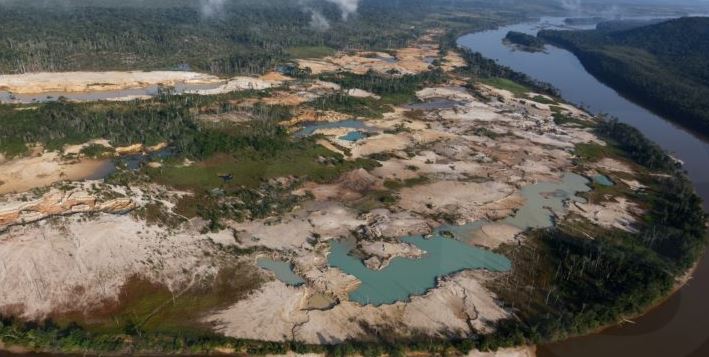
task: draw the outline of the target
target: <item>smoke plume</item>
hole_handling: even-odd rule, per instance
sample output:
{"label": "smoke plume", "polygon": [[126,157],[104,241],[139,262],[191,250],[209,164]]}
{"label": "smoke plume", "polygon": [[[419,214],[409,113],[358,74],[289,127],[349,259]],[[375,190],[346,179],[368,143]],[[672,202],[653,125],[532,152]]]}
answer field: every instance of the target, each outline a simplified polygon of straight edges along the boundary
{"label": "smoke plume", "polygon": [[581,9],[581,0],[559,0],[561,1],[561,5],[564,9],[577,12]]}
{"label": "smoke plume", "polygon": [[310,25],[313,29],[320,31],[325,31],[329,29],[330,28],[330,24],[329,22],[320,12],[313,9],[310,9],[311,14],[311,18]]}
{"label": "smoke plume", "polygon": [[350,16],[356,13],[358,9],[360,0],[326,0],[327,2],[334,3],[340,9],[343,20],[347,20]]}
{"label": "smoke plume", "polygon": [[[314,29],[320,31],[328,30],[331,26],[329,21],[317,7],[313,3],[317,0],[297,0],[304,12],[309,13],[311,17],[310,26]],[[346,21],[358,11],[360,0],[323,0],[326,2],[336,5],[340,12],[342,20]]]}
{"label": "smoke plume", "polygon": [[224,7],[225,0],[201,0],[201,11],[204,17],[212,17],[216,16],[221,13]]}

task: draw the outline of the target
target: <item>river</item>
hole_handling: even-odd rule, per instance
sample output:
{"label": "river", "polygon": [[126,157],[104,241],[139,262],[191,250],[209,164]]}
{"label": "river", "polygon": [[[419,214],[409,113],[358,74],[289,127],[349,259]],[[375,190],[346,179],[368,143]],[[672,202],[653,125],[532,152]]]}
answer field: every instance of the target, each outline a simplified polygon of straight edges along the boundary
{"label": "river", "polygon": [[[594,113],[607,113],[639,129],[642,133],[683,162],[686,170],[698,193],[704,200],[705,211],[709,206],[709,138],[687,130],[629,101],[588,73],[577,58],[568,51],[548,45],[545,53],[531,53],[515,50],[503,44],[502,40],[509,30],[535,34],[542,28],[560,28],[564,18],[543,18],[538,21],[504,27],[494,30],[470,34],[460,37],[457,44],[480,53],[529,76],[549,83],[556,87],[567,101],[583,106]],[[571,339],[550,345],[539,346],[537,355],[550,357],[619,356],[665,357],[670,356],[709,356],[709,304],[706,299],[709,294],[709,259],[701,259],[692,280],[668,300],[645,315],[629,323],[607,329],[600,333]]]}

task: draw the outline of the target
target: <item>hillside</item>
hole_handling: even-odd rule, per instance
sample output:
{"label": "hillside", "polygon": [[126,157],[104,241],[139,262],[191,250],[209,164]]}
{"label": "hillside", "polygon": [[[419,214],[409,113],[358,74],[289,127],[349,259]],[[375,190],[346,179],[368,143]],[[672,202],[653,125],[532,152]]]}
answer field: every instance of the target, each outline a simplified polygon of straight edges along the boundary
{"label": "hillside", "polygon": [[598,30],[582,31],[543,31],[538,34],[542,39],[570,50],[575,53],[590,72],[625,96],[679,123],[704,133],[709,133],[709,68],[706,64],[709,59],[709,18],[687,17],[645,26],[626,28],[622,26],[599,26]]}

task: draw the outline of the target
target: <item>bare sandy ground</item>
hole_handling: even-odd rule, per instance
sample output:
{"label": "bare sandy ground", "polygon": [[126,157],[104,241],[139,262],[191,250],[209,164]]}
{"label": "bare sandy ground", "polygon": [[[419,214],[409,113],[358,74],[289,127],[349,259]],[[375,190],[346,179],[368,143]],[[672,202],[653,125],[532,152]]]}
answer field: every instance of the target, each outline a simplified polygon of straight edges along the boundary
{"label": "bare sandy ground", "polygon": [[450,333],[463,337],[471,333],[470,326],[480,331],[488,331],[492,323],[510,315],[498,306],[493,295],[480,284],[487,278],[474,272],[464,272],[442,281],[439,287],[422,296],[412,298],[411,302],[379,306],[363,305],[345,301],[326,311],[307,311],[302,308],[307,291],[305,287],[295,288],[276,282],[266,284],[248,298],[233,305],[225,310],[207,318],[208,322],[216,325],[219,331],[226,335],[280,341],[292,339],[310,343],[334,343],[353,338],[366,339],[368,334],[362,327],[362,323],[404,336],[422,332],[436,336]]}
{"label": "bare sandy ground", "polygon": [[516,238],[524,239],[519,236],[522,232],[518,227],[502,223],[489,223],[482,226],[480,230],[476,230],[473,234],[470,241],[473,244],[477,246],[482,246],[491,249],[497,248],[503,244],[508,244],[514,242]]}
{"label": "bare sandy ground", "polygon": [[21,315],[30,318],[42,317],[50,313],[95,308],[97,303],[115,299],[126,280],[133,275],[140,275],[165,284],[176,290],[202,275],[215,273],[215,267],[204,254],[205,250],[212,250],[208,235],[183,233],[167,236],[163,229],[151,227],[126,215],[119,216],[101,214],[88,220],[79,216],[74,216],[47,223],[12,228],[0,237],[0,297],[0,310],[19,311]]}
{"label": "bare sandy ground", "polygon": [[[341,52],[335,55],[326,57],[322,59],[298,59],[298,65],[302,68],[309,68],[313,74],[318,74],[343,70],[358,74],[364,74],[370,71],[382,73],[414,74],[423,72],[428,70],[433,60],[439,56],[437,43],[431,39],[424,37],[410,47],[395,50],[393,56],[387,53],[362,51],[354,54]],[[449,54],[443,64],[446,69],[451,70],[462,65],[464,62],[458,54]]]}
{"label": "bare sandy ground", "polygon": [[[442,223],[442,216],[460,223],[484,219],[490,220],[469,237],[472,244],[493,249],[525,238],[518,228],[495,221],[525,204],[518,190],[532,183],[557,180],[573,166],[575,144],[601,142],[591,131],[574,125],[555,125],[549,106],[514,97],[512,93],[481,85],[478,91],[490,99],[485,102],[461,87],[466,78],[455,78],[449,83],[417,92],[420,101],[447,99],[458,102],[451,107],[414,112],[403,106],[381,117],[365,119],[372,135],[354,143],[337,139],[349,129],[324,129],[319,143],[343,154],[349,160],[374,156],[382,165],[370,171],[355,170],[326,185],[309,182],[292,194],[303,195],[308,191],[316,197],[282,216],[242,222],[226,222],[227,229],[217,233],[200,234],[195,230],[198,223],[168,230],[131,217],[101,213],[69,216],[35,215],[63,208],[67,198],[54,199],[47,210],[37,209],[37,202],[14,203],[6,216],[15,221],[25,214],[37,218],[34,223],[10,227],[0,238],[0,310],[17,311],[30,318],[51,312],[84,307],[115,298],[127,277],[138,274],[176,289],[217,271],[220,265],[212,257],[219,252],[218,244],[270,250],[268,254],[293,263],[294,271],[307,282],[301,287],[290,287],[278,281],[270,281],[245,299],[203,318],[221,332],[234,337],[281,341],[294,339],[311,343],[325,343],[368,338],[364,325],[405,336],[422,333],[432,336],[467,336],[476,331],[492,331],[496,321],[512,316],[486,287],[484,283],[501,275],[482,271],[465,271],[445,278],[425,295],[412,297],[410,301],[375,307],[349,301],[349,294],[361,281],[328,265],[327,257],[332,239],[354,239],[372,269],[384,267],[393,256],[416,258],[426,253],[397,239],[405,235],[426,234]],[[299,61],[316,73],[348,70],[356,73],[396,71],[401,74],[424,72],[439,53],[431,33],[410,47],[389,53],[341,53],[324,59]],[[0,162],[0,193],[43,186],[65,178],[76,180],[97,169],[86,162],[64,163],[56,153]],[[298,105],[342,88],[328,82],[297,83],[278,73],[257,77],[235,77],[216,89],[198,92],[207,95],[242,90],[275,88],[268,96],[249,103]],[[576,204],[573,217],[604,226],[631,230],[637,207],[630,202],[609,198],[600,204]],[[385,180],[398,181],[394,194],[399,200],[383,208],[357,211],[357,200],[373,191],[386,189]],[[336,121],[352,117],[341,113],[301,110],[283,125],[291,128],[307,121]],[[314,296],[336,297],[339,303],[330,309],[312,310]],[[529,349],[513,349],[470,356],[533,356]],[[605,160],[598,163],[595,169],[631,173],[622,163]],[[127,192],[139,207],[161,195],[135,192]],[[442,63],[447,70],[464,64],[462,58],[451,50]],[[118,149],[122,152],[151,150],[138,145]],[[110,86],[135,85],[135,81],[116,79]],[[564,111],[586,117],[584,113],[570,106],[560,105]],[[214,116],[207,120],[245,120],[237,115],[233,118]],[[65,153],[79,153],[83,145],[64,148]],[[373,94],[354,89],[349,95],[365,97]],[[104,87],[110,84],[83,83],[83,88]],[[81,209],[92,205],[75,199]],[[244,256],[245,261],[255,261],[256,254]],[[197,76],[189,80],[213,80]],[[168,209],[175,203],[165,198]]]}
{"label": "bare sandy ground", "polygon": [[430,215],[437,213],[448,213],[462,216],[464,220],[470,222],[480,219],[507,215],[514,209],[522,206],[524,200],[515,195],[516,189],[503,183],[490,181],[482,183],[450,181],[440,181],[434,183],[407,188],[401,190],[398,206],[405,210]]}
{"label": "bare sandy ground", "polygon": [[602,202],[598,204],[584,203],[575,202],[571,207],[571,212],[578,214],[594,223],[603,227],[619,229],[633,233],[637,232],[635,225],[637,218],[641,216],[643,211],[639,206],[623,197],[616,197],[611,200]]}
{"label": "bare sandy ground", "polygon": [[536,347],[531,346],[531,347],[524,346],[522,347],[512,348],[508,348],[500,349],[496,351],[484,352],[474,350],[465,356],[470,357],[536,357]]}
{"label": "bare sandy ground", "polygon": [[59,181],[68,180],[82,180],[92,176],[106,166],[108,162],[104,160],[90,160],[68,161],[62,160],[59,153],[55,152],[49,152],[39,156],[20,158],[0,163],[0,194],[15,192],[23,192],[34,188],[46,186]]}
{"label": "bare sandy ground", "polygon": [[411,244],[401,242],[373,241],[366,241],[359,248],[364,253],[372,257],[364,261],[365,263],[370,269],[379,270],[384,268],[389,264],[391,260],[398,257],[412,258],[419,258],[425,255],[426,252]]}
{"label": "bare sandy ground", "polygon": [[173,85],[178,83],[197,84],[217,83],[221,81],[218,77],[194,72],[170,71],[135,71],[121,72],[113,71],[111,72],[45,72],[10,75],[0,75],[0,90],[23,94],[50,92],[73,92],[104,91],[146,87],[155,84]]}
{"label": "bare sandy ground", "polygon": [[634,174],[634,171],[629,165],[617,160],[610,158],[604,158],[599,161],[593,164],[593,166],[600,169],[603,169],[614,172],[618,172],[630,174]]}
{"label": "bare sandy ground", "polygon": [[227,81],[227,83],[213,89],[201,89],[189,91],[187,92],[204,95],[211,95],[220,94],[238,91],[251,90],[262,90],[280,86],[287,77],[281,77],[273,75],[268,75],[260,78],[241,76],[232,78]]}
{"label": "bare sandy ground", "polygon": [[53,216],[92,212],[123,213],[135,208],[135,204],[131,198],[125,197],[104,200],[88,192],[84,188],[80,188],[64,191],[54,188],[37,199],[28,199],[27,194],[19,194],[9,197],[3,197],[8,200],[0,203],[0,233],[13,225],[21,225],[42,220]]}

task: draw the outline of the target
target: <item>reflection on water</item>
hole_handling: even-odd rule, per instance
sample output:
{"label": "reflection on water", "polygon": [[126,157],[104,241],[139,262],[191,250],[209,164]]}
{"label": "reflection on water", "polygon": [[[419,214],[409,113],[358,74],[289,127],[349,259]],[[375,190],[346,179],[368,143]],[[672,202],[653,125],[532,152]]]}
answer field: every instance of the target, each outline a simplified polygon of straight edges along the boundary
{"label": "reflection on water", "polygon": [[[153,96],[157,95],[160,87],[159,85],[153,85],[143,88],[138,88],[118,90],[83,92],[48,92],[32,94],[17,94],[4,91],[0,91],[0,103],[36,103],[56,101],[60,98],[77,101],[93,101],[146,96]],[[213,89],[218,87],[224,83],[196,84],[177,83],[172,87],[177,94],[195,90]]]}
{"label": "reflection on water", "polygon": [[310,136],[315,132],[320,129],[333,129],[340,128],[357,129],[364,130],[368,128],[364,122],[360,120],[354,119],[345,120],[334,122],[318,122],[306,123],[293,135],[300,138]]}
{"label": "reflection on water", "polygon": [[270,259],[268,258],[259,258],[257,261],[257,265],[262,268],[270,271],[274,273],[277,279],[283,282],[288,285],[297,286],[304,284],[305,280],[293,272],[292,265],[288,262]]}
{"label": "reflection on water", "polygon": [[607,176],[603,175],[597,175],[593,177],[594,183],[595,183],[602,186],[610,187],[614,185],[614,184]]}
{"label": "reflection on water", "polygon": [[115,172],[119,166],[132,171],[139,170],[144,165],[152,161],[160,161],[168,158],[174,155],[175,153],[172,149],[167,148],[155,152],[126,155],[111,159],[104,160],[98,168],[88,176],[82,179],[89,180],[98,180],[106,178]]}
{"label": "reflection on water", "polygon": [[[557,27],[563,23],[563,18],[545,18],[538,22],[508,26],[495,30],[466,35],[458,40],[459,45],[469,48],[514,69],[551,84],[558,88],[565,99],[588,108],[592,112],[609,114],[637,128],[646,136],[683,161],[696,190],[704,200],[705,209],[709,207],[709,140],[705,137],[682,128],[627,100],[589,74],[574,55],[567,51],[547,45],[547,53],[531,53],[511,50],[502,44],[502,40],[509,30],[534,34],[542,28]],[[709,356],[709,304],[705,303],[709,292],[709,260],[702,259],[691,282],[661,306],[630,324],[612,328],[602,333],[573,339],[549,346],[541,346],[538,352],[540,356],[642,356],[646,357],[685,356]]]}
{"label": "reflection on water", "polygon": [[352,131],[343,136],[339,137],[340,140],[350,141],[354,142],[358,141],[367,137],[367,133],[360,131]]}

